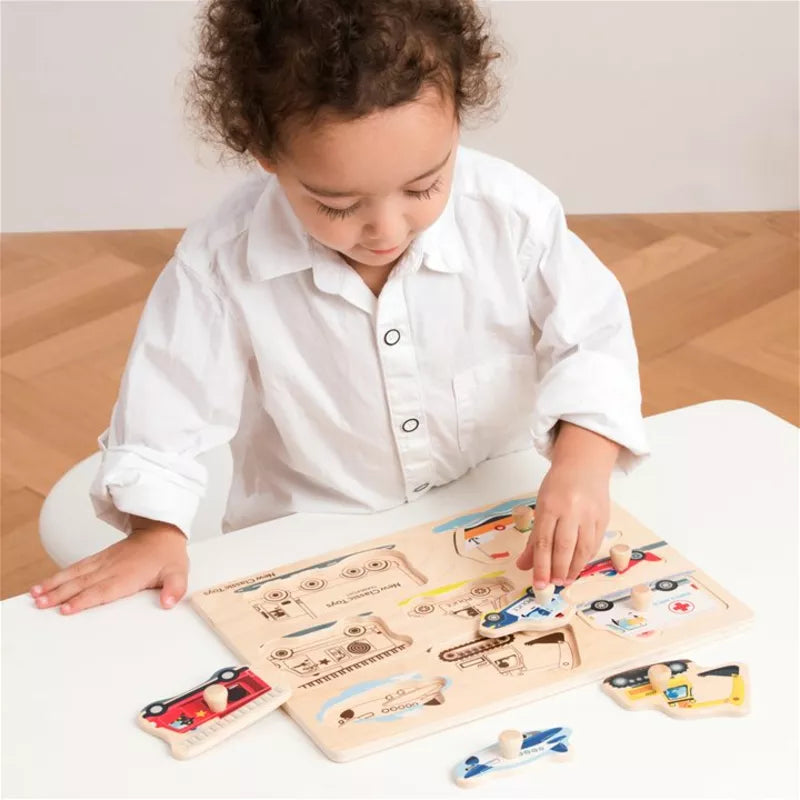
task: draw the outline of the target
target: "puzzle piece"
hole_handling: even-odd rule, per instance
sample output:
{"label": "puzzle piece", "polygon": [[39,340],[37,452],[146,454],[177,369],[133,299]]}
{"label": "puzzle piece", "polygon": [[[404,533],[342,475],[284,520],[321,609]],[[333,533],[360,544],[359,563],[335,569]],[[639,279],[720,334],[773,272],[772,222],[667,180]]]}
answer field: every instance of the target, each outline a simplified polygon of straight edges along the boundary
{"label": "puzzle piece", "polygon": [[478,630],[482,636],[493,638],[517,632],[549,630],[563,625],[575,612],[575,606],[566,599],[563,586],[551,587],[546,587],[545,596],[538,598],[532,587],[528,587],[508,604],[496,611],[486,613],[482,616]]}
{"label": "puzzle piece", "polygon": [[613,675],[605,679],[602,685],[603,691],[625,708],[631,710],[656,709],[678,718],[691,718],[728,715],[743,715],[749,712],[749,679],[746,667],[742,664],[732,663],[709,669],[702,669],[691,660],[677,659],[669,661],[646,665]]}
{"label": "puzzle piece", "polygon": [[567,760],[571,755],[572,750],[568,743],[572,732],[569,728],[556,727],[540,731],[531,731],[523,733],[513,730],[502,731],[496,743],[467,758],[455,767],[453,773],[454,780],[459,786],[467,788],[480,784],[488,779],[508,774],[516,769],[547,757],[559,760]]}
{"label": "puzzle piece", "polygon": [[254,667],[236,666],[219,669],[204,683],[170,699],[150,703],[138,714],[138,723],[145,731],[165,740],[170,746],[173,757],[181,759],[190,758],[203,752],[269,713],[289,699],[291,692],[287,689],[270,685]]}

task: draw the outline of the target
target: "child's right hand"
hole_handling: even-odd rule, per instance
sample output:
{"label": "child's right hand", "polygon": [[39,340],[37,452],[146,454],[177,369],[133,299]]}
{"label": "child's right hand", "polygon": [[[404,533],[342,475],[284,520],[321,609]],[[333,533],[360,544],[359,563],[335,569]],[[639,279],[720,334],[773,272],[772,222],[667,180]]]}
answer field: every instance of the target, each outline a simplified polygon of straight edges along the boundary
{"label": "child's right hand", "polygon": [[177,527],[168,524],[147,521],[143,527],[138,527],[126,538],[93,555],[86,558],[57,573],[30,590],[38,608],[49,608],[60,605],[62,614],[70,614],[134,594],[141,590],[161,587],[160,601],[163,608],[171,608],[184,596],[187,587],[188,561],[186,537]]}

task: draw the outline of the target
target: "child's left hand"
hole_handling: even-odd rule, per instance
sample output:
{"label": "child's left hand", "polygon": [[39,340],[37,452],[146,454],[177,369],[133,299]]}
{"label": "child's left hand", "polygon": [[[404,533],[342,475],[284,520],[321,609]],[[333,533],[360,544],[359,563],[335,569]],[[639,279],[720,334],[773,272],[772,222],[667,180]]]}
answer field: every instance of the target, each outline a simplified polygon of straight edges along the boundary
{"label": "child's left hand", "polygon": [[541,485],[537,498],[533,528],[525,549],[515,563],[520,570],[533,569],[533,588],[541,588],[548,584],[570,585],[597,550],[609,519],[609,479],[620,449],[619,445],[595,433],[562,421],[553,450],[551,467]]}

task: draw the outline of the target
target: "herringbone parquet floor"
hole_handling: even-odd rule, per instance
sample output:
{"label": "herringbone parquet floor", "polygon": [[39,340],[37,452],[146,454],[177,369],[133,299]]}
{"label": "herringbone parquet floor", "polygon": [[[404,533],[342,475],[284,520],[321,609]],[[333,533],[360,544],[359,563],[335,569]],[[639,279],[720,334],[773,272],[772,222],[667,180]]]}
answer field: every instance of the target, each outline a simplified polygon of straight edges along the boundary
{"label": "herringbone parquet floor", "polygon": [[[4,235],[0,243],[2,291],[2,561],[0,594],[5,598],[24,591],[54,568],[37,540],[37,517],[46,492],[67,469],[96,450],[96,436],[106,428],[129,345],[148,290],[181,236],[178,230]],[[763,213],[571,216],[570,225],[618,276],[628,295],[640,353],[645,415],[716,398],[739,398],[759,404],[796,425],[800,423],[798,392],[799,216],[796,212]]]}

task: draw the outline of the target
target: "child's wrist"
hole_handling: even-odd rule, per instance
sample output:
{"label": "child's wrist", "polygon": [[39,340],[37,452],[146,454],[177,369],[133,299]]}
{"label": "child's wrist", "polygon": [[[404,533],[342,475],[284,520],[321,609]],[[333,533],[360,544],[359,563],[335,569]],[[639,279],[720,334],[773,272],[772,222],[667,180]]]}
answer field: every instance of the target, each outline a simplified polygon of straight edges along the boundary
{"label": "child's wrist", "polygon": [[619,444],[599,434],[563,420],[559,420],[555,442],[553,447],[551,460],[553,465],[573,464],[584,469],[588,468],[610,475],[617,461],[621,448]]}

